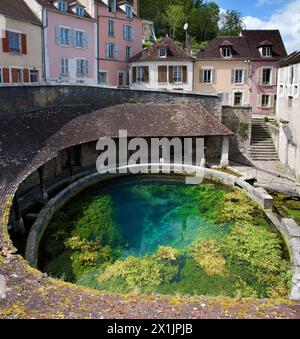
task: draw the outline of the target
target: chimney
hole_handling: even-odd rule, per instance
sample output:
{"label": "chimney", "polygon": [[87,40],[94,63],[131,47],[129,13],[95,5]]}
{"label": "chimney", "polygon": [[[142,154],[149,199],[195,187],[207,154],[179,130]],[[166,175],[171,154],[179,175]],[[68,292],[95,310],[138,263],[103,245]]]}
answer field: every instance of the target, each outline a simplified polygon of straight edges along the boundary
{"label": "chimney", "polygon": [[138,17],[139,15],[139,0],[133,0],[133,8],[135,12],[137,15]]}

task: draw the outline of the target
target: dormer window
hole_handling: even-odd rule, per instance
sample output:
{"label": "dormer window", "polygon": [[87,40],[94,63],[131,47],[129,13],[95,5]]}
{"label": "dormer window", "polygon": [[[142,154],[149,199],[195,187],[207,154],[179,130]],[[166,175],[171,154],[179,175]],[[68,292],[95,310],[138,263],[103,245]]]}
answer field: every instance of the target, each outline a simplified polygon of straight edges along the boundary
{"label": "dormer window", "polygon": [[160,48],[159,51],[159,57],[162,58],[166,58],[167,56],[167,48]]}
{"label": "dormer window", "polygon": [[128,5],[127,4],[125,8],[126,12],[126,16],[129,18],[132,18],[133,16],[132,7]]}
{"label": "dormer window", "polygon": [[78,5],[77,7],[76,5],[76,11],[75,9],[76,15],[83,17],[85,13],[84,9],[83,7]]}
{"label": "dormer window", "polygon": [[222,54],[223,58],[231,58],[232,56],[232,49],[229,47],[223,47],[222,50]]}
{"label": "dormer window", "polygon": [[263,46],[261,52],[263,57],[272,57],[272,47],[268,46],[265,46],[264,48]]}
{"label": "dormer window", "polygon": [[60,11],[65,12],[69,11],[68,10],[68,4],[64,1],[59,1],[57,5],[57,7]]}
{"label": "dormer window", "polygon": [[108,8],[109,12],[116,13],[117,8],[116,4],[116,0],[108,0]]}

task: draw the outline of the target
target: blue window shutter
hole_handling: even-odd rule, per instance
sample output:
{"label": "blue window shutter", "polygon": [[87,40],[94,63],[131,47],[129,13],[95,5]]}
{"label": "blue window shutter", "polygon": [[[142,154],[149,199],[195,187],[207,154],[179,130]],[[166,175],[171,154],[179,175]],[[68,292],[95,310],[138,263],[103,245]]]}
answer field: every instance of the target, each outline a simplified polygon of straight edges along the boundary
{"label": "blue window shutter", "polygon": [[108,60],[109,58],[109,44],[107,43],[105,43],[106,57]]}
{"label": "blue window shutter", "polygon": [[61,28],[58,26],[56,26],[56,44],[60,45],[61,43]]}

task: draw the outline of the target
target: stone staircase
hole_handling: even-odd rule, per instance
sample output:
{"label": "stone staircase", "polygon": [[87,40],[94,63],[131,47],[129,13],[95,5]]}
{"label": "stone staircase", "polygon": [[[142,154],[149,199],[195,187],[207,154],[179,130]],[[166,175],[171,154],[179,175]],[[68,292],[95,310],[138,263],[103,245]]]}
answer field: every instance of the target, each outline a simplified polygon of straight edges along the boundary
{"label": "stone staircase", "polygon": [[[274,145],[273,141],[269,132],[267,124],[264,119],[260,118],[252,118],[252,135],[251,146],[249,150],[249,154],[250,158],[254,161],[278,161],[279,159],[277,152]],[[272,119],[269,119],[269,122],[272,122]]]}

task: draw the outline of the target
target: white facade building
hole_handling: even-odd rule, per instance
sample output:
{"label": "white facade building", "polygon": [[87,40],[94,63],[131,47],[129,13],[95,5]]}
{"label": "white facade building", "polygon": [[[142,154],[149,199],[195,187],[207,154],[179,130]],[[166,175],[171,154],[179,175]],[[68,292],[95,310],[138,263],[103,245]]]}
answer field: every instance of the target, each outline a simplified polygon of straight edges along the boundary
{"label": "white facade building", "polygon": [[133,89],[152,90],[178,91],[189,92],[194,92],[194,81],[193,77],[194,71],[194,63],[195,59],[174,43],[169,37],[165,37],[165,38],[131,58],[128,62],[130,65],[130,84]]}
{"label": "white facade building", "polygon": [[278,151],[281,162],[294,171],[298,179],[300,179],[300,52],[295,52],[290,55],[279,63],[278,80],[277,107],[277,121],[279,126],[278,139]]}

